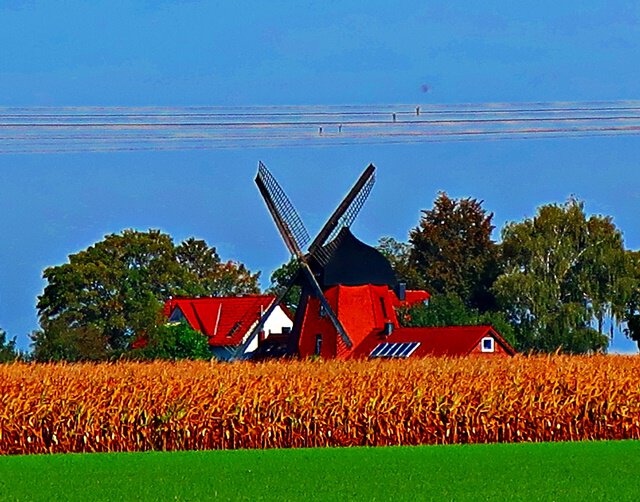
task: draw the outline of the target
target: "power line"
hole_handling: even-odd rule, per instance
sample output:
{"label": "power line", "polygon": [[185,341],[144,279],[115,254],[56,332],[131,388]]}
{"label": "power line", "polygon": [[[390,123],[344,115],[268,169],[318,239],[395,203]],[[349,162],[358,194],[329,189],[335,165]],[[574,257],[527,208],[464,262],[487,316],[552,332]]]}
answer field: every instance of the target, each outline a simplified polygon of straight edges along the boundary
{"label": "power line", "polygon": [[640,101],[597,101],[577,103],[497,103],[450,105],[381,105],[222,107],[118,107],[0,108],[0,153],[61,153],[65,152],[295,147],[464,141],[629,135],[640,135]]}

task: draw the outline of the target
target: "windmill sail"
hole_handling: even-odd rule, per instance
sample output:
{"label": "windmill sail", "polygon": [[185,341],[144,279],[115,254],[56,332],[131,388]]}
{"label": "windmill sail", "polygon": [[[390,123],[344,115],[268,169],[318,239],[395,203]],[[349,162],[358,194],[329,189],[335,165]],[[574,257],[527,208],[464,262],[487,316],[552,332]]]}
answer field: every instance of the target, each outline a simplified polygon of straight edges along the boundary
{"label": "windmill sail", "polygon": [[302,256],[302,250],[310,240],[309,235],[300,217],[281,187],[263,163],[259,162],[258,172],[255,181],[280,232],[290,253],[298,257]]}
{"label": "windmill sail", "polygon": [[[352,343],[347,333],[326,299],[322,290],[310,267],[302,250],[310,239],[309,235],[297,212],[283,190],[264,164],[260,161],[257,175],[255,181],[262,196],[287,247],[300,263],[302,272],[313,292],[319,299],[332,323],[345,344],[350,348]],[[241,357],[245,350],[258,335],[263,328],[266,321],[280,303],[293,284],[293,280],[262,316],[246,340],[237,348],[236,357]]]}
{"label": "windmill sail", "polygon": [[325,264],[332,252],[331,246],[327,247],[325,244],[335,243],[335,239],[342,227],[348,227],[352,224],[369,195],[375,182],[375,167],[371,163],[365,170],[325,224],[309,247],[309,253],[321,264]]}

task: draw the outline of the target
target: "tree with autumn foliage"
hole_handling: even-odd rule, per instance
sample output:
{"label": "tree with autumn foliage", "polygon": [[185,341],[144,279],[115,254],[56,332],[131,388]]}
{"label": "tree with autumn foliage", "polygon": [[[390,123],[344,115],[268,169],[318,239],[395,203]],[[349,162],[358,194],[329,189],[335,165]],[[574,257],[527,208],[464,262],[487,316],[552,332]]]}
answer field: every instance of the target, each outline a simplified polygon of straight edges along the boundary
{"label": "tree with autumn foliage", "polygon": [[417,274],[426,288],[434,295],[446,295],[453,294],[459,297],[467,307],[483,312],[495,308],[495,299],[490,289],[499,272],[498,247],[491,237],[494,227],[492,223],[493,214],[486,211],[482,206],[482,202],[472,198],[452,199],[445,192],[440,192],[432,209],[422,211],[422,216],[417,227],[410,231],[409,242],[410,247],[405,266],[413,274]]}
{"label": "tree with autumn foliage", "polygon": [[252,273],[242,264],[231,261],[223,262],[214,248],[207,245],[205,241],[190,238],[176,246],[170,236],[157,230],[142,231],[126,230],[119,234],[112,234],[87,249],[69,256],[68,263],[47,268],[43,274],[47,284],[37,303],[41,329],[32,335],[35,358],[39,360],[70,360],[103,359],[126,351],[135,336],[149,332],[161,322],[160,313],[164,301],[171,296],[193,296],[202,295],[217,296],[254,293],[259,292],[258,273]]}

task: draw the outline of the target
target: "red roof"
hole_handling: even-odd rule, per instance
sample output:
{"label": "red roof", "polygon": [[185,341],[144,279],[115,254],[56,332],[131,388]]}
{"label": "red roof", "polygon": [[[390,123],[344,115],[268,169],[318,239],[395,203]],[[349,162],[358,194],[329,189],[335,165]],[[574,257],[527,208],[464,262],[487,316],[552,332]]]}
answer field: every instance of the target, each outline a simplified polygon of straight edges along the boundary
{"label": "red roof", "polygon": [[408,327],[396,328],[391,335],[385,337],[380,333],[371,334],[354,350],[353,357],[368,357],[373,350],[378,344],[386,342],[394,343],[411,342],[419,342],[420,344],[411,355],[411,357],[438,356],[465,356],[474,351],[482,339],[487,336],[492,336],[508,355],[515,355],[515,350],[490,326],[449,326],[445,327],[408,328]]}
{"label": "red roof", "polygon": [[418,303],[427,301],[431,297],[430,293],[424,290],[406,290],[405,295],[405,300],[400,302],[398,306],[405,307],[410,307]]}
{"label": "red roof", "polygon": [[269,295],[252,295],[237,297],[178,298],[168,300],[165,304],[164,313],[168,319],[178,307],[191,327],[209,337],[209,345],[218,346],[239,345],[261,316],[275,300],[275,296]]}

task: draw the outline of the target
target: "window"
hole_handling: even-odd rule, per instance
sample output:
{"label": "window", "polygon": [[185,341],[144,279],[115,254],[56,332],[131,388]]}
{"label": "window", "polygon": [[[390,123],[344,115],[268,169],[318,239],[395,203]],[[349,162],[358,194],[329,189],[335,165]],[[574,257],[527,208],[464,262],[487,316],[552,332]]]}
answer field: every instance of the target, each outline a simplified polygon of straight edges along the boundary
{"label": "window", "polygon": [[494,352],[495,350],[495,345],[493,337],[484,337],[481,341],[481,351],[484,352]]}
{"label": "window", "polygon": [[370,354],[370,358],[407,358],[415,351],[420,344],[420,342],[407,342],[399,343],[385,342],[377,345]]}
{"label": "window", "polygon": [[235,332],[239,329],[241,325],[241,321],[237,321],[232,327],[226,336],[230,338],[231,337],[235,334]]}
{"label": "window", "polygon": [[171,314],[168,320],[168,322],[173,323],[177,323],[181,322],[186,321],[186,319],[183,313],[179,307],[176,307]]}
{"label": "window", "polygon": [[322,341],[322,335],[318,334],[316,335],[315,344],[315,355],[321,355]]}

